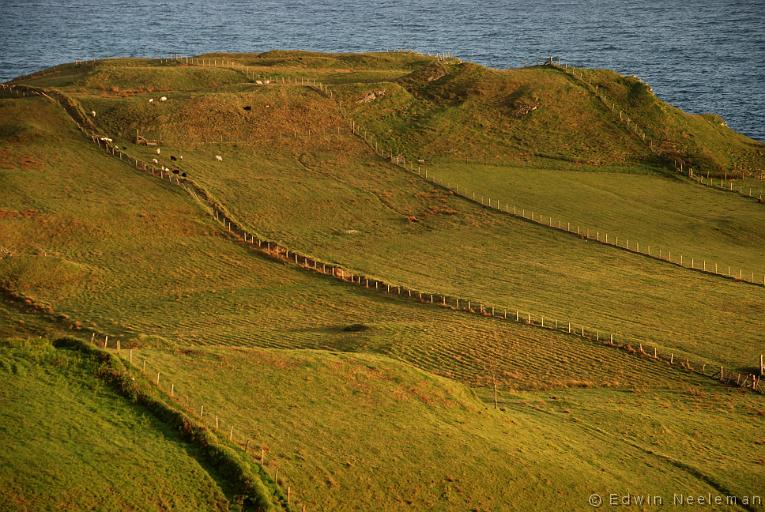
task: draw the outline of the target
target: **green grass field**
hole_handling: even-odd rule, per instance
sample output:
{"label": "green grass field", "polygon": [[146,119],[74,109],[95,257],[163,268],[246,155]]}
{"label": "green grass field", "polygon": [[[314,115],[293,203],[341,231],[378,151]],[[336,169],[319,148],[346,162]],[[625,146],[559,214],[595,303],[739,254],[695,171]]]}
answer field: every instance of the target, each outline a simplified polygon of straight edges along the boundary
{"label": "green grass field", "polygon": [[[139,59],[116,59],[85,65],[64,65],[20,81],[60,89],[78,101],[104,134],[135,157],[186,172],[252,232],[328,262],[430,293],[443,293],[545,317],[546,322],[617,333],[676,358],[673,365],[580,337],[398,298],[352,286],[267,257],[238,242],[215,222],[208,208],[184,191],[99,151],[58,104],[41,97],[0,100],[0,337],[15,338],[106,335],[121,342],[123,360],[132,355],[138,381],[148,387],[160,371],[162,388],[180,409],[201,420],[223,437],[233,425],[238,447],[248,438],[250,463],[266,453],[265,467],[295,510],[413,509],[418,510],[587,510],[589,494],[650,492],[671,501],[673,493],[749,496],[761,492],[765,459],[762,394],[720,384],[711,376],[718,371],[752,373],[765,349],[764,289],[708,275],[586,241],[480,207],[385,161],[349,129],[351,117],[371,141],[394,141],[392,153],[423,159],[428,172],[512,204],[644,243],[762,273],[764,213],[760,204],[676,178],[672,168],[621,127],[589,91],[557,70],[542,68],[498,71],[406,53],[328,55],[301,51],[260,54],[210,54],[199,58],[235,61],[234,67],[188,65]],[[209,509],[232,500],[231,483],[199,465],[192,448],[97,379],[86,356],[40,343],[4,345],[0,352],[10,388],[3,388],[0,428],[23,439],[41,439],[65,425],[92,446],[114,449],[104,439],[119,440],[121,470],[133,486],[115,491],[101,452],[48,439],[78,471],[67,474],[84,507],[119,509]],[[666,149],[697,163],[705,151],[713,168],[758,166],[754,142],[644,97],[630,112],[645,112],[646,131],[666,120]],[[6,471],[16,510],[56,507],[69,481],[35,482],[30,473]],[[6,468],[34,467],[41,455],[24,444],[3,440]],[[625,91],[630,82],[604,72],[597,78],[625,108],[634,99]],[[166,454],[156,472],[132,476],[156,454],[128,449],[143,442]],[[333,98],[293,82],[295,78],[332,84]],[[685,357],[706,362],[706,377],[680,368]],[[41,419],[27,435],[17,425],[24,413]],[[134,144],[135,133],[161,141],[160,150]],[[54,389],[61,402],[53,415],[42,418]],[[694,134],[695,146],[672,146],[685,133]],[[256,85],[265,78],[293,80],[290,85]],[[159,490],[140,495],[143,478]]]}
{"label": "green grass field", "polygon": [[545,218],[552,216],[556,227],[558,221],[571,224],[572,228],[589,229],[592,235],[608,233],[612,243],[617,237],[623,247],[628,239],[633,249],[637,241],[644,252],[650,247],[657,256],[661,247],[665,258],[669,249],[674,262],[684,255],[684,265],[690,266],[692,257],[696,268],[702,268],[705,260],[709,270],[717,263],[720,272],[738,275],[742,268],[748,280],[754,272],[760,283],[765,271],[762,255],[765,251],[765,208],[755,202],[745,201],[733,194],[694,187],[674,177],[655,173],[606,172],[595,170],[576,172],[535,168],[490,166],[474,163],[447,162],[431,165],[430,174],[460,190],[475,192],[480,197],[487,197],[518,208]]}

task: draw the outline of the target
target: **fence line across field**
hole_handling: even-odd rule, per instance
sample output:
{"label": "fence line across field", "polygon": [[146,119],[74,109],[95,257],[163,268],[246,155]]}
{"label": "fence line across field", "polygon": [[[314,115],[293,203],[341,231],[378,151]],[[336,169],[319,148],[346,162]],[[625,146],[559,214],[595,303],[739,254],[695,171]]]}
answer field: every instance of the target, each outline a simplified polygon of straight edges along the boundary
{"label": "fence line across field", "polygon": [[[133,348],[121,348],[119,339],[113,340],[110,344],[106,336],[100,348],[112,350],[122,359],[127,361],[130,366],[143,374],[146,380],[163,392],[183,410],[195,417],[199,422],[244,451],[245,454],[250,456],[264,468],[269,476],[278,487],[283,488],[282,493],[286,498],[288,506],[301,504],[300,500],[296,498],[291,485],[287,485],[285,490],[278,480],[284,482],[288,481],[286,473],[282,470],[280,475],[279,465],[271,463],[276,458],[267,456],[270,452],[266,445],[256,443],[256,436],[248,434],[246,430],[224,420],[224,418],[205,407],[203,401],[194,401],[189,394],[185,394],[171,381],[166,378],[167,373],[162,372],[161,368],[148,363],[148,358],[142,357],[139,362],[138,356],[134,358]],[[271,474],[266,470],[269,462],[273,466]],[[301,510],[307,510],[304,503]]]}
{"label": "fence line across field", "polygon": [[[632,353],[637,352],[633,345],[637,343],[641,355],[651,356],[643,348],[644,342],[648,346],[649,342],[612,333],[606,329],[587,327],[582,324],[569,321],[553,320],[550,316],[535,314],[515,308],[485,304],[480,301],[431,292],[418,290],[363,274],[358,274],[339,265],[328,263],[285,247],[278,243],[249,232],[239,223],[206,191],[189,178],[163,171],[155,166],[129,156],[109,141],[92,133],[84,126],[79,126],[106,154],[128,162],[136,168],[161,179],[167,178],[170,183],[180,186],[207,207],[217,222],[236,238],[270,256],[299,266],[304,269],[315,272],[368,289],[437,306],[493,318],[520,323],[561,332],[624,349]],[[24,87],[27,93],[42,94],[55,103],[68,97],[58,92],[54,98],[35,88]],[[653,345],[653,360],[664,361],[674,364],[674,353],[659,355],[657,347]],[[688,358],[680,366],[693,371],[701,365],[704,376],[705,362],[692,362]],[[753,375],[751,386],[753,390],[760,390],[759,379]],[[732,374],[726,375],[721,367],[721,381],[730,382]],[[79,125],[79,118],[72,116],[73,120]],[[68,112],[72,105],[63,105]]]}

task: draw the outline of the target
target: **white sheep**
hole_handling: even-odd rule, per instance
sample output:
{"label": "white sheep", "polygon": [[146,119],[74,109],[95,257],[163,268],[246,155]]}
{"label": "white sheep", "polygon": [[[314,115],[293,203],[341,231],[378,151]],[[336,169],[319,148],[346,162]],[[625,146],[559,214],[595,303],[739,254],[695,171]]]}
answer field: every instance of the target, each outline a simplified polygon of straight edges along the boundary
{"label": "white sheep", "polygon": [[153,103],[154,101],[153,97],[152,99],[151,97],[148,101],[149,103]]}
{"label": "white sheep", "polygon": [[256,85],[263,85],[263,82],[260,80],[256,80]]}
{"label": "white sheep", "polygon": [[161,102],[163,102],[167,101],[167,97],[166,96],[162,96],[160,99]]}
{"label": "white sheep", "polygon": [[152,161],[154,164],[158,164],[158,160],[155,158],[153,158]]}
{"label": "white sheep", "polygon": [[216,160],[220,162],[222,162],[223,161],[223,157],[220,155],[215,155]]}
{"label": "white sheep", "polygon": [[157,148],[156,150],[156,154],[159,154],[157,155],[161,154],[161,152],[160,148]]}
{"label": "white sheep", "polygon": [[96,117],[96,112],[94,109],[92,112],[91,110],[91,115],[92,117]]}

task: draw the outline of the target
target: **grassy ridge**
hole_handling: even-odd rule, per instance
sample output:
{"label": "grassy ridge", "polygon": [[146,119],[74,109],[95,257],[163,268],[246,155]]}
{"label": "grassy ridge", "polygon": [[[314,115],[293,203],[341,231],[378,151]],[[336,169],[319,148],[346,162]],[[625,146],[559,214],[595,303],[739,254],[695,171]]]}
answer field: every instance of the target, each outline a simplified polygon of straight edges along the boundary
{"label": "grassy ridge", "polygon": [[683,162],[686,168],[690,166],[712,176],[739,175],[743,177],[761,173],[763,165],[763,143],[753,140],[730,129],[720,116],[710,113],[700,115],[688,114],[679,109],[659,100],[653,94],[651,87],[636,77],[625,77],[609,70],[577,70],[578,76],[584,78],[589,87],[595,87],[633,119],[654,143],[661,154],[666,158]]}
{"label": "grassy ridge", "polygon": [[219,482],[215,481],[197,461],[195,448],[183,443],[172,428],[118,395],[96,377],[97,363],[74,352],[54,350],[46,340],[31,344],[3,342],[0,352],[0,373],[4,382],[0,393],[0,430],[3,440],[0,456],[0,496],[6,510],[80,510],[93,508],[116,510],[228,510],[228,501]]}

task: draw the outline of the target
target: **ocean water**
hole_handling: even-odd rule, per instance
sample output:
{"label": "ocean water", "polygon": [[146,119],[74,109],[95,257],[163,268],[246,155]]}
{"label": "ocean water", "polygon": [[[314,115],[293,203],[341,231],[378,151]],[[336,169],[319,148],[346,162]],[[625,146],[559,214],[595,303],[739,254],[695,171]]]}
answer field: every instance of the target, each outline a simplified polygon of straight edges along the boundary
{"label": "ocean water", "polygon": [[540,62],[549,54],[576,65],[608,68],[638,76],[650,84],[660,97],[692,113],[714,112],[722,115],[733,129],[765,141],[765,0],[735,1],[711,0],[577,0],[538,2],[515,0],[474,2],[465,0],[377,1],[240,0],[204,1],[182,0],[154,0],[106,1],[0,0],[0,82],[52,65],[77,59],[119,56],[158,56],[174,53],[195,54],[213,51],[264,51],[272,49],[303,49],[325,51],[355,51],[406,48],[434,53],[448,51],[460,57],[494,67],[505,68]]}

